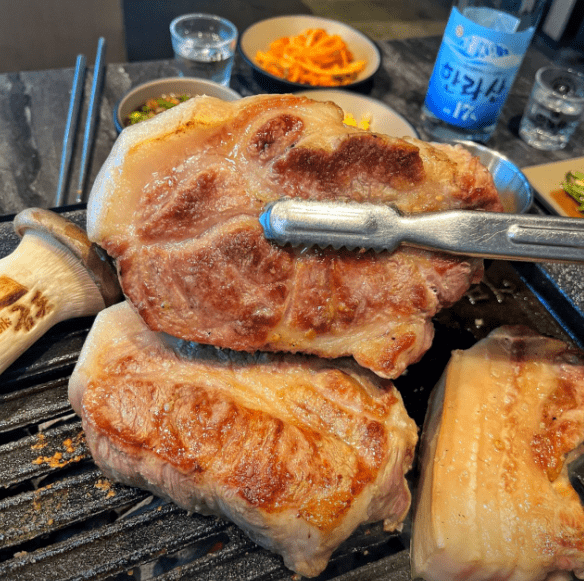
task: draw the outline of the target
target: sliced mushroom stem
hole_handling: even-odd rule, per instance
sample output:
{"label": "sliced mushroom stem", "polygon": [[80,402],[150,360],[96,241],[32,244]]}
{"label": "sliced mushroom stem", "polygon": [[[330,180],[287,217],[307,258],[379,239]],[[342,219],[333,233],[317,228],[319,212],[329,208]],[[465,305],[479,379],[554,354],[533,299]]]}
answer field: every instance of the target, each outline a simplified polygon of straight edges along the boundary
{"label": "sliced mushroom stem", "polygon": [[29,209],[16,216],[14,223],[16,231],[23,237],[13,253],[0,260],[0,374],[55,324],[70,318],[93,315],[122,297],[112,266],[101,260],[82,229],[64,218],[48,210]]}

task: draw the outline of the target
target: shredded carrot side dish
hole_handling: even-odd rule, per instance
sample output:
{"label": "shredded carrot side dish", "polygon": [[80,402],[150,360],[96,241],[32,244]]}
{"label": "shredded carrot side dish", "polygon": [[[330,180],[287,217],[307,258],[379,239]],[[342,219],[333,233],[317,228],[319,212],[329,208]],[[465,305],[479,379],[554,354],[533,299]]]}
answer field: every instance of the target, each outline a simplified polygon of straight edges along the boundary
{"label": "shredded carrot side dish", "polygon": [[323,29],[308,29],[296,36],[283,37],[271,43],[267,52],[257,51],[255,59],[259,66],[273,75],[288,81],[316,86],[339,86],[353,82],[366,65],[366,60],[355,61],[352,54],[343,40],[339,35],[330,35]]}

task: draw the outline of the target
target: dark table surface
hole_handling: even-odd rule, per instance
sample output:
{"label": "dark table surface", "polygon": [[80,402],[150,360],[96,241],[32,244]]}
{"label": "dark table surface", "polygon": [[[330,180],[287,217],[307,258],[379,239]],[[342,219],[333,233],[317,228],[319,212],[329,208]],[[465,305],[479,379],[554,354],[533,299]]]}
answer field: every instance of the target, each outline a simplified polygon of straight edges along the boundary
{"label": "dark table surface", "polygon": [[[6,217],[30,206],[52,208],[55,203],[61,153],[74,71],[73,67],[65,69],[0,74],[0,216]],[[367,94],[384,102],[406,118],[419,130],[422,138],[426,138],[419,124],[419,113],[440,42],[438,37],[379,42],[382,55],[382,66]],[[584,131],[581,127],[565,149],[557,152],[541,152],[530,147],[517,136],[517,125],[526,104],[536,70],[552,61],[532,45],[528,52],[504,108],[497,128],[487,145],[505,155],[521,167],[584,156]],[[136,63],[111,64],[107,67],[99,118],[87,180],[88,189],[118,136],[113,123],[113,110],[118,100],[131,88],[147,80],[176,75],[177,71],[171,59]],[[584,314],[583,267],[579,264],[549,264],[519,265],[520,272],[533,289],[570,326]],[[74,205],[87,103],[92,81],[91,67],[85,79],[85,97],[76,140],[66,203]],[[231,86],[243,96],[267,92],[252,74],[248,65],[237,54]],[[570,332],[580,344],[584,337],[577,324]],[[544,211],[536,205],[535,211]]]}

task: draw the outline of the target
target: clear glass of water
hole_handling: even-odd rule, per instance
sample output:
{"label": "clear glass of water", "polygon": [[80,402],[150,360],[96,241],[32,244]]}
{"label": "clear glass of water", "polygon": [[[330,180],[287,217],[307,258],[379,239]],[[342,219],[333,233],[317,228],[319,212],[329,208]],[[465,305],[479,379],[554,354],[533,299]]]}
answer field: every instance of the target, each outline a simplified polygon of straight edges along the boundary
{"label": "clear glass of water", "polygon": [[580,123],[584,107],[584,75],[574,70],[550,66],[541,68],[537,71],[533,88],[527,105],[520,123],[519,134],[526,143],[535,148],[542,150],[558,150],[564,148]]}
{"label": "clear glass of water", "polygon": [[229,86],[238,34],[237,29],[233,23],[219,16],[209,14],[196,13],[179,16],[170,23],[170,32],[175,59],[181,75],[201,78],[213,81],[226,86]]}

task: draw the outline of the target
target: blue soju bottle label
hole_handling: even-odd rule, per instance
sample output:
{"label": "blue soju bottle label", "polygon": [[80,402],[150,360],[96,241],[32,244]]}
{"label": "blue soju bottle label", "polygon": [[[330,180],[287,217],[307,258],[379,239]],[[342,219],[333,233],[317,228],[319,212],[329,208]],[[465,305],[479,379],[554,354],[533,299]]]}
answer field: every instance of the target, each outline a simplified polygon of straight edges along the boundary
{"label": "blue soju bottle label", "polygon": [[515,33],[520,21],[510,14],[487,8],[466,8],[464,15],[454,6],[448,21],[426,95],[425,105],[435,116],[452,125],[466,129],[475,130],[496,124],[498,117],[529,44],[534,31],[533,27]]}

